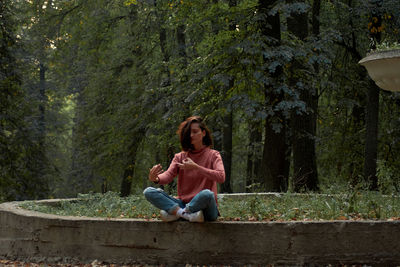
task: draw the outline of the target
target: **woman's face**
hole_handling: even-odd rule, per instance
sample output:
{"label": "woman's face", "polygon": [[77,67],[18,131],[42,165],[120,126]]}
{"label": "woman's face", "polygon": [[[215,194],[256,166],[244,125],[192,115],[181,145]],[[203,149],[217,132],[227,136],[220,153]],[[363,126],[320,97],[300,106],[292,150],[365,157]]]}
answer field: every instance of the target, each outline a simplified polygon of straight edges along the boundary
{"label": "woman's face", "polygon": [[198,123],[192,123],[191,126],[191,143],[195,148],[196,149],[201,148],[203,144],[203,138],[206,134],[205,130],[201,130],[201,129]]}

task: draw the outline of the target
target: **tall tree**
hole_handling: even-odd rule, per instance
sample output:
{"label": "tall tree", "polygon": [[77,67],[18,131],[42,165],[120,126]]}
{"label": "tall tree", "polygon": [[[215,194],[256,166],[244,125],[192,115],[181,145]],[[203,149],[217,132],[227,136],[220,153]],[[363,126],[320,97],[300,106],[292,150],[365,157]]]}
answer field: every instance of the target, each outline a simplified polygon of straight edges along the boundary
{"label": "tall tree", "polygon": [[[38,1],[33,1],[29,11],[30,16],[28,20],[33,18],[36,22],[28,33],[33,40],[32,47],[28,53],[31,53],[32,57],[32,61],[37,61],[36,66],[39,70],[36,77],[36,81],[38,93],[34,95],[38,96],[37,100],[39,113],[37,121],[38,129],[38,140],[43,152],[43,158],[46,154],[46,137],[47,133],[46,118],[46,106],[48,105],[47,90],[47,82],[46,77],[49,49],[49,41],[54,37],[52,33],[48,18],[49,13],[51,13],[53,1],[46,1],[36,0]],[[40,167],[41,171],[40,176],[45,179],[46,170],[48,167],[45,160],[41,160],[42,164]],[[48,183],[43,179],[43,184]],[[43,197],[45,197],[44,193]]]}
{"label": "tall tree", "polygon": [[[269,83],[265,83],[264,87],[265,101],[265,106],[275,111],[272,115],[267,116],[265,124],[265,136],[263,154],[259,172],[262,183],[267,191],[283,191],[287,189],[288,169],[288,161],[287,154],[288,146],[286,138],[286,119],[282,111],[276,109],[279,103],[284,100],[284,95],[283,91],[278,89],[281,82],[282,82],[283,66],[275,61],[274,68],[265,68],[268,73],[272,78],[273,82]],[[273,13],[272,8],[276,5],[278,1],[270,0],[259,0],[258,10],[262,23],[260,24],[262,37],[264,41],[264,47],[276,48],[281,44],[281,35],[280,18],[278,12]],[[265,60],[264,64],[272,63]]]}
{"label": "tall tree", "polygon": [[16,189],[16,185],[13,180],[23,173],[18,172],[27,166],[17,166],[24,160],[20,150],[23,146],[18,139],[18,134],[24,123],[23,118],[23,112],[21,115],[21,109],[18,109],[18,104],[23,102],[23,94],[21,88],[21,79],[17,72],[17,62],[14,54],[14,50],[16,46],[15,27],[15,22],[12,16],[12,9],[11,1],[2,1],[0,5],[0,58],[1,62],[0,67],[0,73],[1,77],[0,84],[0,151],[0,200],[12,200],[19,193]]}
{"label": "tall tree", "polygon": [[[233,146],[232,142],[233,132],[233,112],[231,104],[230,104],[229,100],[224,103],[226,106],[222,121],[223,125],[222,130],[222,157],[224,165],[225,171],[225,182],[221,186],[221,192],[232,193],[231,179],[232,175],[232,152]],[[234,85],[234,77],[229,76],[228,80],[229,80],[224,91],[225,95]],[[228,29],[230,31],[234,31],[236,27],[235,21],[231,19],[229,22]],[[229,8],[234,8],[237,4],[236,0],[229,0]]]}
{"label": "tall tree", "polygon": [[233,124],[233,117],[232,110],[227,110],[225,115],[223,117],[223,126],[222,130],[223,134],[222,139],[223,140],[222,145],[222,157],[224,165],[225,171],[225,182],[221,186],[221,192],[232,193],[231,183],[232,169],[232,146]]}
{"label": "tall tree", "polygon": [[[376,170],[377,166],[378,144],[379,100],[380,88],[372,81],[370,81],[367,94],[367,102],[365,118],[366,126],[365,146],[364,165],[364,178],[369,185],[370,190],[378,190],[378,184]],[[382,16],[381,11],[382,5],[382,1],[370,0],[371,10],[371,19],[370,36],[373,41],[371,49],[375,49],[375,43],[379,44],[381,41],[381,30],[377,30],[382,28]],[[376,29],[375,31],[371,29]]]}
{"label": "tall tree", "polygon": [[[290,86],[298,90],[299,100],[303,102],[305,106],[306,111],[293,111],[291,120],[293,141],[292,143],[293,149],[293,183],[294,191],[298,192],[304,189],[313,191],[318,190],[318,177],[317,173],[315,145],[316,129],[316,118],[318,103],[317,99],[318,93],[310,84],[305,83],[305,75],[307,68],[298,58],[294,58],[292,64],[291,69]],[[308,27],[308,12],[301,9],[300,10],[292,12],[287,20],[288,27],[288,31],[294,34],[301,42],[305,42],[309,34]],[[305,1],[296,1],[304,6]],[[287,1],[292,3],[295,1]]]}
{"label": "tall tree", "polygon": [[256,185],[258,181],[257,180],[261,158],[260,148],[262,143],[262,124],[260,120],[256,119],[250,119],[249,126],[248,125],[249,131],[249,141],[247,158],[246,181],[246,192],[252,192],[253,188],[252,187]]}
{"label": "tall tree", "polygon": [[26,60],[26,57],[22,58],[21,54],[26,55],[23,51],[23,42],[17,39],[17,33],[23,38],[27,38],[29,35],[22,31],[24,21],[20,20],[16,21],[12,14],[17,14],[21,10],[26,10],[22,3],[18,3],[11,1],[1,1],[0,6],[0,59],[1,63],[0,72],[0,109],[1,113],[0,120],[0,199],[5,200],[19,200],[43,198],[47,196],[48,192],[47,184],[43,178],[43,167],[46,161],[44,155],[43,147],[39,144],[37,120],[31,120],[38,114],[37,105],[37,100],[30,102],[31,99],[28,88],[23,86],[24,82],[23,79],[31,74],[30,63],[22,65],[22,60]]}
{"label": "tall tree", "polygon": [[[319,172],[321,177],[333,177],[333,181],[360,176],[365,158],[377,159],[377,155],[367,156],[369,137],[364,134],[366,101],[367,75],[357,63],[369,42],[366,32],[367,5],[361,0],[309,1],[290,1],[287,5],[278,0],[220,1],[216,0],[198,1],[121,1],[92,0],[81,1],[7,1],[6,7],[23,6],[27,20],[24,28],[3,19],[2,25],[18,29],[18,44],[25,46],[25,54],[12,62],[26,62],[22,65],[11,64],[17,68],[24,68],[21,89],[16,82],[11,87],[20,89],[2,92],[1,106],[7,116],[2,116],[1,145],[1,172],[3,176],[16,178],[4,178],[1,187],[4,196],[22,199],[39,197],[29,191],[40,191],[41,180],[36,178],[42,165],[53,170],[44,170],[47,177],[52,173],[62,175],[58,167],[66,163],[57,157],[50,158],[50,165],[40,161],[45,153],[39,146],[39,137],[43,137],[47,155],[63,150],[72,155],[71,176],[62,180],[64,185],[69,185],[71,193],[106,190],[120,190],[123,195],[147,185],[146,172],[156,158],[167,168],[167,156],[173,155],[180,145],[175,135],[176,125],[185,117],[194,114],[204,116],[214,131],[218,149],[227,154],[225,161],[228,182],[222,186],[223,192],[260,182],[269,191],[286,191],[288,184],[289,157],[293,143],[294,174],[298,174],[306,157],[314,157],[308,150],[317,140]],[[398,145],[389,132],[381,132],[385,136],[384,147],[378,156],[392,159],[390,163],[378,161],[380,176],[383,172],[382,166],[399,166],[392,154]],[[76,115],[71,133],[57,114],[62,109]],[[386,11],[382,18],[397,14],[398,1],[382,1]],[[301,29],[307,25],[305,12],[311,11],[307,3],[312,3],[312,35]],[[398,106],[394,95],[392,106],[384,102],[379,103],[384,113]],[[71,145],[60,142],[59,133],[74,137]],[[397,124],[386,116],[382,116],[385,125],[393,131]],[[373,124],[367,124],[367,134],[375,135]],[[315,119],[318,110],[319,115],[317,135]],[[234,161],[248,157],[246,181],[246,161]],[[288,121],[293,109],[299,112]],[[15,43],[8,53],[14,55]],[[242,145],[249,143],[248,152]],[[13,68],[3,67],[12,73]],[[375,167],[365,163],[364,167]],[[388,95],[379,93],[380,98]],[[313,161],[306,164],[315,166]]]}

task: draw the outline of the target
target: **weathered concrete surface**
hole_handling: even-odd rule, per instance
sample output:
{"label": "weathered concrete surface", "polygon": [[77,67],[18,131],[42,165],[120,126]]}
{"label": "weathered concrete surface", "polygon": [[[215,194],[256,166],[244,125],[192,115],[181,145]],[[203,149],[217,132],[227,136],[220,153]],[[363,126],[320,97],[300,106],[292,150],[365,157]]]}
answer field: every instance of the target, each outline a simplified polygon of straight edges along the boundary
{"label": "weathered concrete surface", "polygon": [[247,264],[263,266],[267,264],[299,266],[305,265],[342,264],[363,264],[375,266],[391,266],[400,265],[400,221],[351,221],[267,223],[253,222],[217,222],[200,224],[181,221],[169,223],[131,219],[110,219],[75,217],[57,216],[24,210],[18,207],[18,202],[0,204],[0,257],[30,260],[34,259],[59,260],[78,260],[82,262],[90,262],[96,259],[105,262],[122,263],[165,264],[171,266],[190,264],[229,264],[234,266]]}

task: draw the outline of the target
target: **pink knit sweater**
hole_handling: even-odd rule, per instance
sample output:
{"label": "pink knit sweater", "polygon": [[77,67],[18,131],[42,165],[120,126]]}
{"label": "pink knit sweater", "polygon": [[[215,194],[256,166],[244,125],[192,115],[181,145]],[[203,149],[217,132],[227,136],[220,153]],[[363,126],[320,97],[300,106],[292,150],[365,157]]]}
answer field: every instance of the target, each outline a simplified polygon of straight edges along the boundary
{"label": "pink knit sweater", "polygon": [[[225,173],[222,159],[219,152],[208,147],[206,147],[198,151],[181,152],[176,154],[175,155],[167,171],[166,171],[159,175],[159,184],[169,184],[179,173],[178,182],[178,198],[182,200],[185,203],[190,202],[193,197],[202,190],[207,189],[213,191],[217,200],[217,183],[223,183],[225,180]],[[199,169],[187,170],[181,170],[177,164],[178,163],[182,163],[184,159],[188,158],[188,157],[201,167]]]}

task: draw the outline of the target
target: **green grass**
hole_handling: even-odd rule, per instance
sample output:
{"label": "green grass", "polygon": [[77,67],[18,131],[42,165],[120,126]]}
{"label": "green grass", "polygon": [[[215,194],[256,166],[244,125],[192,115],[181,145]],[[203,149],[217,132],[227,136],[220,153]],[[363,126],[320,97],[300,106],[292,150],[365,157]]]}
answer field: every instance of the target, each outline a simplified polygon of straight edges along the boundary
{"label": "green grass", "polygon": [[[257,195],[249,196],[244,199],[237,199],[226,197],[218,201],[221,216],[218,220],[225,221],[310,221],[333,220],[400,220],[400,199],[396,196],[386,196],[376,192],[366,192],[357,192],[335,195],[301,194],[292,194],[288,193],[273,197],[265,197]],[[21,202],[21,208],[59,215],[116,218],[137,218],[151,220],[159,218],[159,211],[144,199],[143,195],[134,195],[124,198],[119,197],[117,193],[109,192],[105,194],[92,193],[79,195],[77,201],[62,201],[57,206],[38,204],[32,201]]]}
{"label": "green grass", "polygon": [[94,217],[117,218],[137,218],[150,219],[158,216],[158,210],[154,207],[142,196],[132,195],[128,197],[122,198],[115,192],[108,192],[105,194],[96,193],[84,194],[79,194],[77,201],[62,201],[56,206],[37,203],[33,201],[26,201],[21,203],[20,207],[30,210],[59,215],[68,216],[81,216]]}
{"label": "green grass", "polygon": [[376,45],[376,51],[382,51],[396,49],[400,49],[400,44],[397,42],[383,42],[381,43]]}
{"label": "green grass", "polygon": [[309,221],[332,220],[376,220],[397,219],[400,215],[400,199],[393,197],[389,197],[373,192],[361,192],[348,194],[334,195],[300,194],[292,194],[288,193],[277,197],[266,199],[261,197],[253,196],[245,200],[228,200],[221,203],[222,214],[225,220],[271,221]]}

